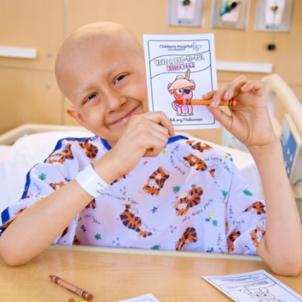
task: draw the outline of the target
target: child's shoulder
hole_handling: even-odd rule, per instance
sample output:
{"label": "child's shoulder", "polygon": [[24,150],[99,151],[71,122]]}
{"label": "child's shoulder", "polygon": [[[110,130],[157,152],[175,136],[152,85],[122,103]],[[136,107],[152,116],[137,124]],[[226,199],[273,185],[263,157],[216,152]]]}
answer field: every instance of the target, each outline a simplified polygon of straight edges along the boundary
{"label": "child's shoulder", "polygon": [[50,154],[46,159],[45,162],[50,163],[56,163],[54,162],[62,163],[68,159],[73,159],[76,154],[82,154],[90,159],[94,159],[101,154],[106,152],[106,148],[103,143],[102,139],[93,135],[92,137],[66,137],[59,140],[56,144],[53,150]]}

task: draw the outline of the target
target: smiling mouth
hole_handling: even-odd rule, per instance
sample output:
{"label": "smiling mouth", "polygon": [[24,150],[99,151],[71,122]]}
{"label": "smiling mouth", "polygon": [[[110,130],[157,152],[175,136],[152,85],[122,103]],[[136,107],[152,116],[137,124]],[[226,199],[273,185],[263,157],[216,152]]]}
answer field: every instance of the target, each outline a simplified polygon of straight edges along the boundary
{"label": "smiling mouth", "polygon": [[110,126],[123,123],[127,122],[128,120],[131,116],[141,105],[137,105],[136,107],[131,110],[126,114],[122,117],[116,120],[109,123],[108,125]]}

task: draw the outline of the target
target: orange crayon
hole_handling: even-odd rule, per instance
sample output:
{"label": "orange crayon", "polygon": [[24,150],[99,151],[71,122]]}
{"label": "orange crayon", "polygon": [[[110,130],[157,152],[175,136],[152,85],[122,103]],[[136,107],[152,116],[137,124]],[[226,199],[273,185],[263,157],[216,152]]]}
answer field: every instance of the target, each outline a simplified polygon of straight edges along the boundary
{"label": "orange crayon", "polygon": [[[202,106],[206,106],[210,105],[211,101],[212,100],[206,99],[193,99],[189,100],[177,100],[177,104],[178,103],[182,105],[186,105],[184,104],[191,105]],[[233,99],[229,101],[223,100],[221,101],[219,105],[222,106],[236,106],[239,102],[236,100]]]}
{"label": "orange crayon", "polygon": [[93,295],[87,291],[82,289],[71,283],[57,276],[53,275],[49,275],[51,281],[59,285],[84,299],[88,301],[94,300],[93,299]]}

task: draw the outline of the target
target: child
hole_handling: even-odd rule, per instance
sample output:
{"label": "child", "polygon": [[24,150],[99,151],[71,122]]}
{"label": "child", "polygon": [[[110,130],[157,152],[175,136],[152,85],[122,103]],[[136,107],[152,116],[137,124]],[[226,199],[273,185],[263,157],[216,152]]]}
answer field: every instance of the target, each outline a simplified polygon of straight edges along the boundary
{"label": "child", "polygon": [[[80,28],[65,41],[57,56],[56,75],[59,87],[72,104],[69,114],[83,126],[95,133],[95,137],[86,139],[68,138],[59,141],[54,151],[44,162],[33,167],[28,174],[24,193],[20,202],[4,210],[2,214],[2,235],[0,239],[0,251],[4,261],[11,265],[24,264],[52,244],[80,244],[104,246],[246,254],[259,254],[274,273],[293,275],[302,272],[302,230],[299,216],[284,169],[280,144],[272,130],[263,96],[262,82],[248,80],[244,77],[239,77],[220,91],[208,93],[205,97],[211,100],[210,110],[221,123],[248,147],[255,160],[261,176],[267,205],[256,197],[227,157],[208,145],[196,140],[189,140],[183,136],[175,136],[170,120],[161,112],[147,112],[146,104],[147,96],[142,48],[133,35],[120,25],[112,23],[95,23]],[[235,98],[240,104],[230,108],[230,114],[223,113],[218,106],[221,100],[231,100]]]}

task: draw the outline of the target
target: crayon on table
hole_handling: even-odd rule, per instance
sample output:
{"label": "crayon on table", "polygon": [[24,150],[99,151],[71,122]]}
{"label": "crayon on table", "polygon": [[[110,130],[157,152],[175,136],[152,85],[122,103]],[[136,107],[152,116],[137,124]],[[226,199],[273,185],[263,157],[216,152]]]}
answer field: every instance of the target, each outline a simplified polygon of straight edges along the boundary
{"label": "crayon on table", "polygon": [[49,275],[51,281],[74,293],[88,301],[94,300],[93,299],[93,295],[87,291],[82,289],[75,285],[57,276],[53,275]]}

